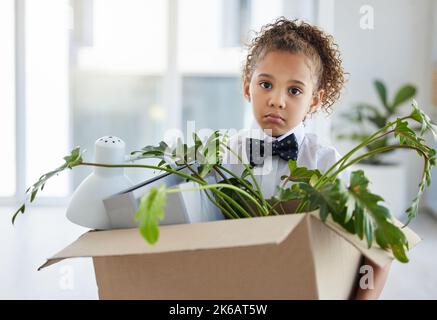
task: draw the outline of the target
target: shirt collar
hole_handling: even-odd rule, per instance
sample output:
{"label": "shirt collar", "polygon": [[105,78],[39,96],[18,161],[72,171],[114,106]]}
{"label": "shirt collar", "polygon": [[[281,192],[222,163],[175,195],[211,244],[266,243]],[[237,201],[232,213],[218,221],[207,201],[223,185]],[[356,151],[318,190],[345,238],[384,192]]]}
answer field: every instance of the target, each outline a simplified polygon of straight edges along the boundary
{"label": "shirt collar", "polygon": [[295,127],[291,129],[287,132],[280,136],[276,138],[268,135],[263,131],[256,121],[254,121],[251,131],[252,130],[256,129],[254,130],[259,131],[256,134],[258,139],[263,139],[267,142],[280,141],[282,140],[293,133],[294,133],[297,142],[299,147],[300,147],[303,141],[305,134],[305,128],[302,122],[301,122]]}

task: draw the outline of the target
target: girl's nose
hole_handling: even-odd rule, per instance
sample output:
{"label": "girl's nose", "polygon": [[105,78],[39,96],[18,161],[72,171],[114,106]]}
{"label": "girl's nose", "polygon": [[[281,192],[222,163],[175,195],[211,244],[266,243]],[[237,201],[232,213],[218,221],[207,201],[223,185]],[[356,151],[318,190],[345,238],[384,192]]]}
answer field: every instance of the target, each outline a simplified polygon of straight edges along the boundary
{"label": "girl's nose", "polygon": [[285,99],[284,95],[278,92],[276,93],[272,93],[269,103],[269,106],[272,107],[276,107],[280,109],[284,109],[285,107]]}

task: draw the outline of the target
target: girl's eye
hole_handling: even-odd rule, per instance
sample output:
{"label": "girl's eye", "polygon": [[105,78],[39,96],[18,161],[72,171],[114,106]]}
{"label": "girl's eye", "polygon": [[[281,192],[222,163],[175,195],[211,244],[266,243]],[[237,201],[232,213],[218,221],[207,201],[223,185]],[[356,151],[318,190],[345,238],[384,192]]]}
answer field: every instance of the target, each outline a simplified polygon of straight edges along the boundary
{"label": "girl's eye", "polygon": [[302,92],[297,88],[290,88],[289,91],[289,93],[295,96],[297,96],[301,94]]}
{"label": "girl's eye", "polygon": [[260,82],[260,86],[265,89],[269,89],[273,86],[268,82],[262,81],[264,82]]}

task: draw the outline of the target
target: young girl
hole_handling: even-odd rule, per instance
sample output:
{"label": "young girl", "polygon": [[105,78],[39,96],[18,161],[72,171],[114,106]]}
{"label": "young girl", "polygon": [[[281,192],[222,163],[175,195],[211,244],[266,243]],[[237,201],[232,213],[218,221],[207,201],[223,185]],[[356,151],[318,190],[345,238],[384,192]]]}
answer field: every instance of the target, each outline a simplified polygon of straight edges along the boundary
{"label": "young girl", "polygon": [[[288,159],[297,160],[298,165],[324,172],[340,158],[334,147],[323,144],[317,136],[305,132],[304,120],[320,109],[329,113],[332,106],[338,99],[345,80],[339,52],[333,38],[316,27],[306,23],[280,18],[273,23],[265,25],[249,45],[247,58],[243,70],[243,92],[245,99],[251,103],[253,114],[256,121],[255,130],[244,131],[230,138],[229,147],[238,154],[228,152],[222,161],[235,173],[242,174],[244,167],[239,159],[251,164],[262,191],[266,198],[273,196],[276,188],[281,182],[280,177],[288,174]],[[356,299],[377,298],[382,290],[388,270],[379,268],[366,259],[365,263],[372,266],[374,271],[374,290],[357,290]],[[341,178],[347,183],[348,178],[345,173]]]}
{"label": "young girl", "polygon": [[[281,18],[275,22],[264,26],[249,46],[248,54],[243,69],[243,95],[251,104],[254,117],[256,121],[254,128],[241,132],[230,139],[230,149],[238,151],[238,155],[227,153],[224,159],[235,173],[240,173],[245,169],[239,162],[238,157],[242,158],[243,162],[252,164],[262,190],[267,199],[273,196],[277,185],[281,182],[280,177],[288,173],[288,159],[297,160],[298,165],[324,172],[340,158],[335,148],[325,145],[316,135],[305,132],[304,120],[319,109],[329,112],[332,105],[338,98],[344,82],[344,76],[339,53],[331,37],[311,25]],[[348,180],[346,172],[339,178]]]}

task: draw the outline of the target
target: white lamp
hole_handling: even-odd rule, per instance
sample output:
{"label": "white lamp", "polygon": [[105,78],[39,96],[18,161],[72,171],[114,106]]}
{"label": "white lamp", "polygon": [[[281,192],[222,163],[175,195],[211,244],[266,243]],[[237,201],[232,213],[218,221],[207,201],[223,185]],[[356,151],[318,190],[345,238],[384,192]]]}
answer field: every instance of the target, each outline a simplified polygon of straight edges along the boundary
{"label": "white lamp", "polygon": [[[103,204],[102,200],[118,192],[133,186],[133,183],[125,174],[124,168],[114,168],[94,167],[94,172],[87,177],[78,187],[73,194],[67,209],[67,218],[72,222],[85,227],[95,229],[110,229],[111,225]],[[96,140],[95,145],[95,162],[103,164],[123,164],[128,159],[125,155],[125,142],[120,138],[113,136],[106,136]]]}

